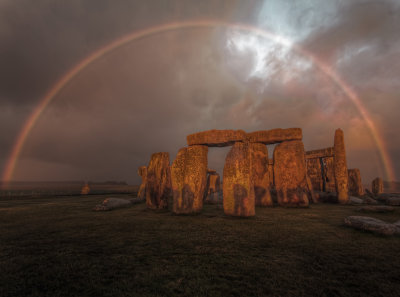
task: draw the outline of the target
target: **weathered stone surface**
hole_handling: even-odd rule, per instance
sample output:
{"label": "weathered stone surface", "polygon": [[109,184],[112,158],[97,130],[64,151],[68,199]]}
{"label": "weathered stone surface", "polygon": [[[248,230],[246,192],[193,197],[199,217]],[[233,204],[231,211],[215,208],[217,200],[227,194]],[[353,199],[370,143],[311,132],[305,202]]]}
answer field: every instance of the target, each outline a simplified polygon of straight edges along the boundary
{"label": "weathered stone surface", "polygon": [[158,153],[152,154],[150,162],[147,168],[146,189],[146,204],[148,208],[153,209],[164,209],[168,208],[168,199],[170,195],[171,191],[171,182],[169,160],[169,153],[165,152]]}
{"label": "weathered stone surface", "polygon": [[124,199],[116,198],[107,198],[101,203],[103,204],[96,205],[93,210],[96,211],[107,211],[119,208],[128,207],[132,205],[132,202],[128,200]]}
{"label": "weathered stone surface", "polygon": [[333,146],[328,148],[319,149],[315,150],[307,151],[305,156],[307,160],[308,159],[316,159],[328,157],[333,157],[334,155],[334,150]]}
{"label": "weathered stone surface", "polygon": [[171,167],[171,176],[173,196],[173,212],[177,214],[187,214],[201,212],[203,205],[203,198],[206,187],[207,161],[208,146],[195,145],[180,149]]}
{"label": "weathered stone surface", "polygon": [[375,205],[379,203],[378,202],[377,200],[366,195],[364,195],[362,199],[363,199],[364,203],[371,205]]}
{"label": "weathered stone surface", "polygon": [[233,145],[236,142],[240,142],[244,141],[246,137],[246,133],[242,130],[215,130],[215,129],[192,134],[187,136],[187,142],[189,146],[196,145],[205,145],[211,147],[221,147]]}
{"label": "weathered stone surface", "polygon": [[268,171],[269,175],[270,187],[272,190],[274,187],[274,169],[273,158],[269,158],[268,161]]}
{"label": "weathered stone surface", "polygon": [[147,168],[146,166],[142,166],[138,168],[138,175],[141,176],[142,180],[141,185],[140,185],[137,197],[144,200],[146,199],[146,188],[147,172]]}
{"label": "weathered stone surface", "polygon": [[383,193],[383,182],[381,178],[377,177],[372,182],[372,191],[374,195],[378,195],[382,193]]}
{"label": "weathered stone surface", "polygon": [[334,170],[335,176],[336,190],[338,197],[338,202],[342,204],[347,204],[349,200],[348,185],[348,173],[347,168],[346,155],[344,141],[344,135],[342,129],[338,129],[335,131],[334,144]]}
{"label": "weathered stone surface", "polygon": [[400,198],[395,197],[391,197],[387,199],[386,202],[387,205],[398,206],[400,206]]}
{"label": "weathered stone surface", "polygon": [[249,142],[253,143],[257,143],[270,144],[279,143],[285,141],[298,140],[302,140],[302,132],[301,128],[296,128],[282,129],[278,128],[280,129],[264,130],[252,132],[247,134],[247,138]]}
{"label": "weathered stone surface", "polygon": [[360,171],[359,169],[348,169],[348,178],[349,186],[348,184],[349,189],[349,193],[350,195],[359,197],[365,194],[364,193],[364,192],[361,180],[361,176]]}
{"label": "weathered stone surface", "polygon": [[322,191],[324,190],[323,185],[323,178],[322,173],[321,162],[319,158],[309,158],[311,159],[306,159],[307,173],[307,174],[310,179],[312,186],[313,190],[318,191]]}
{"label": "weathered stone surface", "polygon": [[392,212],[394,211],[394,207],[382,205],[370,206],[370,205],[368,206],[364,206],[358,209],[357,210],[357,211],[362,212],[372,212],[381,213]]}
{"label": "weathered stone surface", "polygon": [[252,162],[252,179],[254,184],[255,202],[255,206],[273,206],[273,203],[270,190],[270,181],[268,169],[268,151],[266,145],[259,143],[250,143],[249,146],[250,146]]}
{"label": "weathered stone surface", "polygon": [[223,173],[223,201],[224,213],[228,215],[246,217],[255,215],[255,200],[254,185],[252,179],[252,173],[251,150],[249,144],[250,143],[236,142],[227,155],[225,162]]}
{"label": "weathered stone surface", "polygon": [[348,202],[349,204],[356,205],[364,204],[364,200],[360,198],[352,196],[350,196]]}
{"label": "weathered stone surface", "polygon": [[220,190],[220,178],[219,174],[215,171],[209,172],[210,172],[207,177],[207,182],[206,189],[204,197],[204,201],[205,203],[216,204],[220,202],[219,194]]}
{"label": "weathered stone surface", "polygon": [[400,235],[400,227],[395,224],[390,224],[380,220],[374,218],[362,216],[350,216],[344,219],[345,224],[356,229],[368,231],[379,234],[388,235]]}
{"label": "weathered stone surface", "polygon": [[86,184],[82,187],[81,191],[81,195],[88,195],[90,191],[90,187],[89,187],[88,183],[84,183]]}
{"label": "weathered stone surface", "polygon": [[277,192],[278,204],[282,206],[295,207],[304,207],[309,205],[309,199],[312,198],[308,189],[306,173],[306,166],[304,154],[304,146],[301,140],[294,141],[284,142],[277,145],[274,151],[274,171],[275,187]]}
{"label": "weathered stone surface", "polygon": [[334,157],[327,157],[322,159],[322,163],[324,168],[324,173],[323,180],[325,183],[325,191],[330,192],[334,192],[336,191],[336,187],[334,169]]}

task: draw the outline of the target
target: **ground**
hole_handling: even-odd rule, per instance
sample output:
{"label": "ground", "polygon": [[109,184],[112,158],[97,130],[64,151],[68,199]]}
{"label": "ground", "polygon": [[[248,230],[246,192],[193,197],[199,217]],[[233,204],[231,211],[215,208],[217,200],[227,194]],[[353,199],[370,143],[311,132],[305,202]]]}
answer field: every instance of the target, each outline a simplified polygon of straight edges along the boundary
{"label": "ground", "polygon": [[[343,225],[344,216],[357,215],[356,206],[345,206],[328,204],[312,205],[308,209],[256,208],[256,218],[242,219],[226,217],[217,205],[206,205],[201,215],[194,216],[177,216],[167,212],[147,211],[144,204],[107,212],[93,212],[92,208],[108,196],[81,196],[33,198],[3,198],[0,202],[0,296],[275,296],[400,296],[400,237],[385,237],[351,229]],[[392,214],[372,214],[371,216],[390,222],[400,220],[400,207]]]}

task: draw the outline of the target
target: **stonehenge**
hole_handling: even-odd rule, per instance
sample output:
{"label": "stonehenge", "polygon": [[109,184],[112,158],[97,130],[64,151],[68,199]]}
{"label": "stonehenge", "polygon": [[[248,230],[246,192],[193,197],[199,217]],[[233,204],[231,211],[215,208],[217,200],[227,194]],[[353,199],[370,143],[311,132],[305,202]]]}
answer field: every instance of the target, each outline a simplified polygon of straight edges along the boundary
{"label": "stonehenge", "polygon": [[148,208],[153,209],[164,209],[168,208],[168,200],[170,195],[171,189],[171,177],[169,159],[169,153],[165,152],[158,153],[154,153],[151,157],[150,162],[147,168],[146,187],[146,204]]}
{"label": "stonehenge", "polygon": [[307,172],[306,168],[304,147],[302,141],[298,140],[280,143],[274,150],[274,167],[275,185],[277,194],[278,204],[282,206],[298,206],[303,207],[308,206],[311,195],[307,182]]}
{"label": "stonehenge", "polygon": [[206,190],[204,194],[204,203],[215,204],[216,204],[220,203],[220,190],[221,186],[220,177],[218,173],[214,170],[207,169],[207,179]]}
{"label": "stonehenge", "polygon": [[383,182],[381,178],[377,177],[372,182],[372,192],[374,195],[378,195],[382,193],[383,193]]}
{"label": "stonehenge", "polygon": [[146,166],[142,166],[138,168],[138,174],[142,179],[142,180],[141,184],[139,188],[137,197],[140,199],[146,199],[146,188],[147,172],[147,168]]}
{"label": "stonehenge", "polygon": [[348,188],[348,173],[347,169],[346,156],[344,142],[344,137],[343,132],[340,128],[335,131],[334,144],[334,166],[335,180],[336,190],[338,198],[339,203],[343,204],[347,203],[349,199]]}
{"label": "stonehenge", "polygon": [[180,149],[175,160],[173,162],[171,168],[171,179],[173,198],[173,212],[177,214],[186,214],[200,212],[203,206],[203,200],[204,192],[206,188],[207,160],[208,147],[199,145],[194,145]]}
{"label": "stonehenge", "polygon": [[[138,196],[145,197],[148,209],[168,209],[168,200],[172,201],[170,208],[174,214],[193,214],[201,211],[204,203],[216,204],[222,201],[224,212],[228,216],[250,217],[255,215],[256,207],[271,207],[275,205],[286,207],[307,207],[311,203],[316,203],[324,193],[334,197],[335,201],[342,204],[348,204],[350,195],[360,197],[363,193],[360,171],[356,169],[347,169],[347,165],[343,131],[339,129],[335,131],[334,142],[332,147],[308,151],[305,151],[300,128],[289,128],[258,131],[247,133],[242,130],[209,130],[187,135],[187,146],[180,149],[170,166],[169,153],[163,152],[153,154],[148,165],[139,168],[138,173],[142,178]],[[214,170],[208,169],[208,147],[227,147],[231,148],[225,159],[222,181],[222,199],[220,194],[221,182],[219,174]],[[272,157],[269,157],[267,145],[275,145]],[[382,192],[377,180],[376,192]]]}

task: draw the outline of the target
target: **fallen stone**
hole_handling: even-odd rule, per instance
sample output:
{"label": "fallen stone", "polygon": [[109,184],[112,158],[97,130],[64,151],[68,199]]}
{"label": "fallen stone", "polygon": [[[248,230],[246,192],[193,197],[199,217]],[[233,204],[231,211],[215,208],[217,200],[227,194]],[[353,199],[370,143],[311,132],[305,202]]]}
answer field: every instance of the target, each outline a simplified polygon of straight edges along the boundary
{"label": "fallen stone", "polygon": [[335,131],[334,142],[334,167],[335,185],[338,198],[338,202],[341,204],[345,204],[349,202],[348,183],[348,172],[347,168],[346,155],[344,141],[344,135],[342,129],[338,129]]}
{"label": "fallen stone", "polygon": [[372,182],[372,192],[374,195],[378,195],[382,193],[383,193],[383,182],[381,178],[377,177]]}
{"label": "fallen stone", "polygon": [[255,201],[254,184],[252,180],[251,151],[248,143],[236,142],[227,155],[225,162],[223,173],[223,202],[224,212],[226,215],[246,217],[255,215]]}
{"label": "fallen stone", "polygon": [[296,128],[282,129],[278,128],[280,129],[265,130],[252,132],[247,134],[247,138],[249,142],[253,143],[257,143],[270,144],[279,143],[285,141],[298,140],[302,140],[302,132],[301,128]]}
{"label": "fallen stone", "polygon": [[365,196],[362,198],[365,204],[375,205],[378,204],[378,201],[368,196]]}
{"label": "fallen stone", "polygon": [[309,205],[309,201],[311,198],[311,194],[308,188],[306,172],[306,166],[304,154],[304,146],[301,140],[296,140],[294,141],[282,142],[275,147],[274,154],[274,176],[275,186],[277,194],[278,204],[287,207],[305,207]]}
{"label": "fallen stone", "polygon": [[400,198],[396,197],[391,197],[387,199],[386,202],[387,205],[396,206],[400,206]]}
{"label": "fallen stone", "polygon": [[400,229],[399,225],[387,223],[383,221],[371,217],[359,216],[350,216],[343,219],[346,225],[354,228],[359,230],[370,231],[374,233],[386,235],[400,235]]}
{"label": "fallen stone", "polygon": [[164,209],[168,208],[168,199],[170,195],[171,191],[171,182],[169,160],[169,153],[164,152],[152,154],[150,162],[147,168],[146,189],[146,204],[148,208],[153,209]]}
{"label": "fallen stone", "polygon": [[171,167],[171,177],[173,197],[173,212],[176,214],[184,214],[197,213],[201,211],[203,207],[203,199],[206,188],[207,168],[207,162],[208,146],[195,145],[180,149]]}
{"label": "fallen stone", "polygon": [[244,141],[246,137],[246,132],[242,130],[215,130],[215,129],[192,134],[187,136],[187,142],[189,146],[196,145],[203,145],[211,147],[219,147],[230,146],[239,141],[240,142]]}
{"label": "fallen stone", "polygon": [[377,206],[364,206],[360,208],[357,209],[357,211],[362,212],[372,212],[381,213],[392,212],[394,211],[394,207],[387,206],[381,205]]}
{"label": "fallen stone", "polygon": [[100,204],[95,206],[93,210],[96,211],[107,211],[115,209],[120,208],[128,207],[132,205],[132,202],[129,200],[117,198],[107,198]]}
{"label": "fallen stone", "polygon": [[356,205],[364,204],[364,200],[360,198],[352,196],[350,196],[348,202],[349,204]]}
{"label": "fallen stone", "polygon": [[270,190],[270,180],[268,169],[268,151],[266,145],[261,143],[250,143],[249,146],[250,146],[252,162],[252,180],[254,185],[255,201],[255,205],[264,207],[273,206],[273,203]]}

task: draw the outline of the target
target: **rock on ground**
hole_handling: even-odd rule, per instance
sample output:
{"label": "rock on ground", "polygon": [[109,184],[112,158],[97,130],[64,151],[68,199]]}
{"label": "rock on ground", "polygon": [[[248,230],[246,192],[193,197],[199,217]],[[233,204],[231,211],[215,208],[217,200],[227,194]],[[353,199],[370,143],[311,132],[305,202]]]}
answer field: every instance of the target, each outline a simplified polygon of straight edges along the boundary
{"label": "rock on ground", "polygon": [[396,206],[400,206],[400,198],[396,197],[391,197],[386,199],[386,203],[387,205]]}
{"label": "rock on ground", "polygon": [[349,199],[348,203],[353,205],[357,205],[364,204],[364,200],[360,198],[352,196],[350,196]]}
{"label": "rock on ground", "polygon": [[117,198],[107,198],[101,203],[103,204],[96,205],[93,210],[96,211],[106,211],[115,209],[119,208],[128,207],[132,205],[133,203],[129,200]]}
{"label": "rock on ground", "polygon": [[370,231],[374,233],[386,235],[400,235],[400,228],[397,223],[393,224],[387,223],[383,221],[370,217],[360,216],[349,216],[344,219],[345,224],[356,229],[367,231]]}
{"label": "rock on ground", "polygon": [[394,207],[387,206],[383,205],[377,205],[375,206],[364,206],[360,208],[357,209],[357,211],[362,212],[374,212],[381,213],[392,212],[394,211]]}

